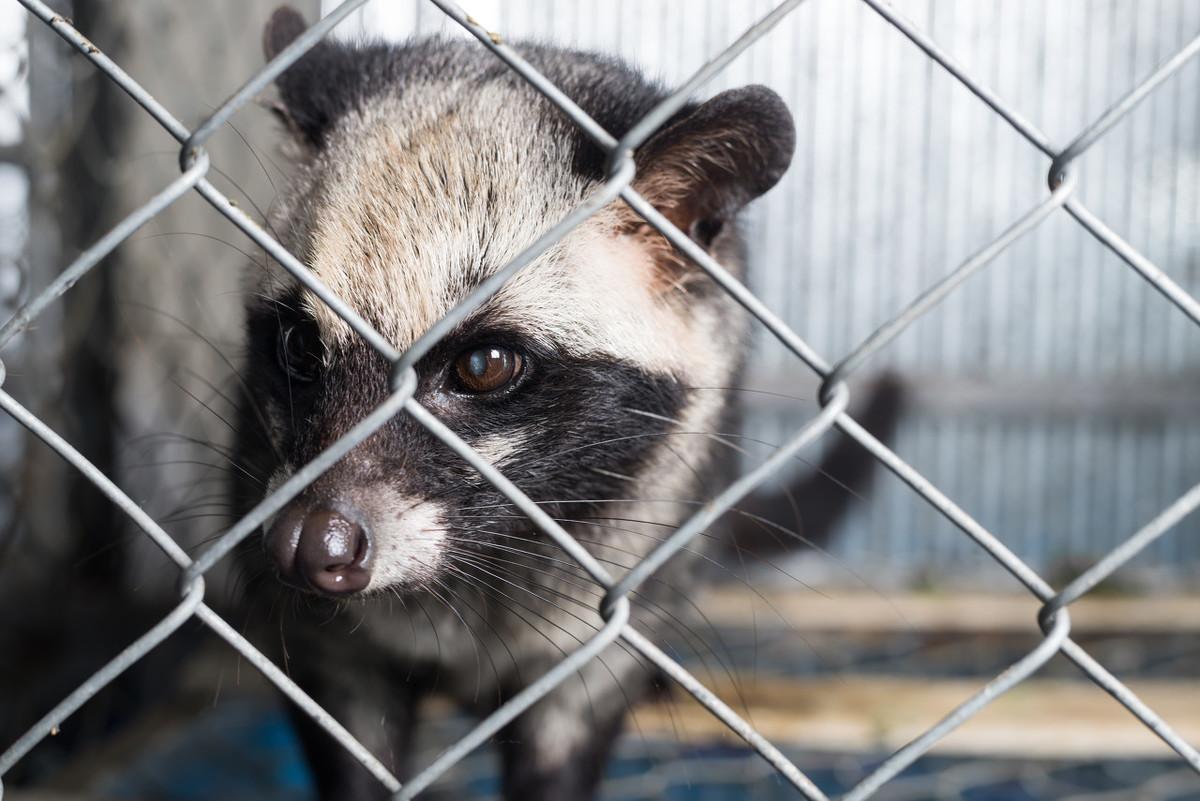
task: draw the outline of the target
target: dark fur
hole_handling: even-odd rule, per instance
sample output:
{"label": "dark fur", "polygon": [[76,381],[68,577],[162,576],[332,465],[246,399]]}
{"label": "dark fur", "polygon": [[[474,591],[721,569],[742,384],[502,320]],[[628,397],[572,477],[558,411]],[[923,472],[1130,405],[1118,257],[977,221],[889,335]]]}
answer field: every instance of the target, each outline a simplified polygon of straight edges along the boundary
{"label": "dark fur", "polygon": [[[629,415],[630,408],[673,419],[683,406],[685,390],[670,379],[612,359],[583,359],[541,349],[516,330],[489,325],[486,319],[478,321],[468,334],[451,333],[416,365],[421,380],[416,395],[460,436],[470,439],[534,423],[537,433],[517,457],[502,467],[535,500],[619,497],[623,482],[606,473],[635,474],[664,424],[647,415]],[[291,380],[279,368],[275,343],[281,321],[286,326],[296,304],[266,304],[251,308],[248,324],[249,375],[257,377],[251,402],[260,408],[271,402],[290,409],[295,420],[303,422],[282,445],[283,456],[297,466],[311,461],[361,419],[363,412],[381,405],[387,399],[389,364],[360,339],[329,356],[311,384]],[[445,447],[415,421],[404,414],[390,422],[355,451],[359,458],[338,464],[315,482],[313,491],[320,493],[325,486],[368,482],[403,473],[410,492],[461,506],[502,506],[507,500],[464,462],[447,458]],[[436,391],[451,357],[477,343],[511,344],[533,355],[521,404],[462,398]],[[258,475],[269,475],[271,466],[258,459]],[[550,505],[547,510],[560,517],[570,512]]]}

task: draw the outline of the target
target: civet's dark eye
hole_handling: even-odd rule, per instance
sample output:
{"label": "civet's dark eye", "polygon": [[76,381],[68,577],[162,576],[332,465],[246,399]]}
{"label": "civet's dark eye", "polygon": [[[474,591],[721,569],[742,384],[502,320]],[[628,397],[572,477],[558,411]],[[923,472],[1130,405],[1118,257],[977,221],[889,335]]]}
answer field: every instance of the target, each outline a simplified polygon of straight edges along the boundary
{"label": "civet's dark eye", "polygon": [[280,366],[296,381],[310,382],[316,379],[320,362],[317,339],[305,325],[289,325],[280,329],[277,354]]}
{"label": "civet's dark eye", "polygon": [[473,394],[485,394],[499,391],[512,385],[521,377],[524,367],[524,359],[520,354],[510,349],[497,346],[484,346],[465,351],[458,356],[453,365],[454,376],[458,389],[463,392]]}

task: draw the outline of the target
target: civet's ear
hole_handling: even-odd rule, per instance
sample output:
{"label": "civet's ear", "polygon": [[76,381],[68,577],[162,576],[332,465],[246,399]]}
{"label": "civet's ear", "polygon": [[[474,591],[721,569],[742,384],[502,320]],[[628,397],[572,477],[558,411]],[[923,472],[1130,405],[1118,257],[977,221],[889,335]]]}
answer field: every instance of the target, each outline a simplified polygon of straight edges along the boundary
{"label": "civet's ear", "polygon": [[756,85],[723,92],[675,120],[639,148],[634,156],[639,171],[633,186],[677,226],[705,248],[710,247],[723,228],[740,209],[775,185],[790,165],[795,145],[794,120],[781,98],[769,88]]}
{"label": "civet's ear", "polygon": [[[318,148],[324,144],[325,135],[332,123],[350,108],[357,88],[362,82],[356,63],[356,49],[323,38],[275,80],[281,101],[272,104],[272,109],[290,130],[307,145]],[[267,60],[272,59],[300,36],[309,27],[304,17],[292,7],[284,5],[276,9],[266,23],[263,33],[263,50]]]}
{"label": "civet's ear", "polygon": [[308,27],[307,23],[301,14],[291,6],[284,5],[277,8],[265,24],[262,38],[264,55],[267,61],[271,60],[303,33]]}

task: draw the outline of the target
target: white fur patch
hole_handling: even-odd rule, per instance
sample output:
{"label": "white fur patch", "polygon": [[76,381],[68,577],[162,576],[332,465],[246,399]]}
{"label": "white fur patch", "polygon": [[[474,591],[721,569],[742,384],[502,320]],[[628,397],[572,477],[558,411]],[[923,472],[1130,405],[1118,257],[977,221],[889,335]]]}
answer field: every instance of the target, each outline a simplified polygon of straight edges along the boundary
{"label": "white fur patch", "polygon": [[360,505],[360,511],[366,516],[373,535],[375,551],[372,562],[372,576],[368,591],[412,583],[432,575],[445,556],[447,536],[444,509],[441,505],[399,494],[384,486],[375,486],[368,492]]}
{"label": "white fur patch", "polygon": [[679,374],[693,332],[689,332],[687,316],[671,305],[677,299],[656,289],[657,269],[651,254],[632,237],[616,236],[601,220],[581,227],[564,239],[557,258],[537,262],[508,282],[480,313],[511,319],[522,331],[577,356],[604,354],[659,372]]}
{"label": "white fur patch", "polygon": [[494,434],[485,436],[472,443],[474,450],[490,464],[497,467],[503,462],[521,453],[527,443],[529,433],[521,428],[501,434]]}
{"label": "white fur patch", "polygon": [[[349,113],[332,133],[328,149],[303,166],[272,224],[329,288],[379,329],[396,346],[403,349],[454,306],[482,277],[503,266],[579,201],[584,192],[584,181],[570,173],[566,145],[544,140],[526,96],[499,84],[472,85],[410,86],[403,99],[381,97],[365,111]],[[325,305],[307,298],[305,305],[317,320],[327,344],[336,344],[351,332]]]}

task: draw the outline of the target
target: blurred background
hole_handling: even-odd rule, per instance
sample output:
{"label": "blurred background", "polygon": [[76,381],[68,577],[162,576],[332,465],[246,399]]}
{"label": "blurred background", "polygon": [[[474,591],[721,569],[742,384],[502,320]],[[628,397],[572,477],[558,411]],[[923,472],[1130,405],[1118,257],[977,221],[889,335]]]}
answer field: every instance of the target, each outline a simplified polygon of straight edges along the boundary
{"label": "blurred background", "polygon": [[[878,355],[853,387],[866,396],[884,369],[901,377],[904,399],[891,447],[1058,587],[1097,560],[1200,479],[1200,331],[1064,213],[1050,217]],[[752,287],[825,357],[835,360],[1046,196],[1047,159],[863,3],[808,0],[705,89],[765,83],[785,97],[798,121],[798,151],[789,175],[749,213]],[[1004,570],[892,476],[879,472],[817,549],[726,574],[671,650],[831,792],[845,787],[1036,644],[1035,602]],[[264,255],[198,197],[187,196],[153,220],[3,352],[5,388],[83,451],[181,541],[196,549],[226,526],[223,466],[238,345],[241,274]],[[176,572],[92,487],[0,415],[0,748],[159,616],[174,594]],[[0,321],[120,218],[178,175],[175,141],[13,0],[0,0]],[[287,720],[253,674],[198,630],[173,637],[7,775],[6,784],[77,798],[311,798]],[[1060,146],[1200,32],[1200,5],[1190,0],[897,0],[892,4]],[[1200,799],[1200,778],[1067,662],[1059,660],[979,716],[876,797],[883,799]],[[1110,132],[1078,164],[1081,200],[1191,293],[1200,293],[1200,61],[1192,61]],[[1200,735],[1200,515],[1192,515],[1076,607],[1076,638],[1196,744]],[[258,32],[278,0],[211,0],[204,4],[80,0],[55,6],[187,125],[201,120],[262,63]],[[675,85],[771,8],[767,1],[490,0],[463,5],[508,40],[538,40],[619,54]],[[641,707],[606,787],[606,799],[793,798],[796,794],[697,707],[678,697]],[[748,467],[816,412],[814,380],[786,351],[759,336],[743,397]],[[213,140],[214,183],[260,217],[286,174],[269,113],[250,106]],[[338,28],[344,38],[461,35],[431,3],[374,1]],[[491,756],[482,752],[438,785],[438,798],[487,797],[496,790]],[[435,705],[422,746],[432,755],[468,724]],[[333,6],[294,1],[310,20]]]}

